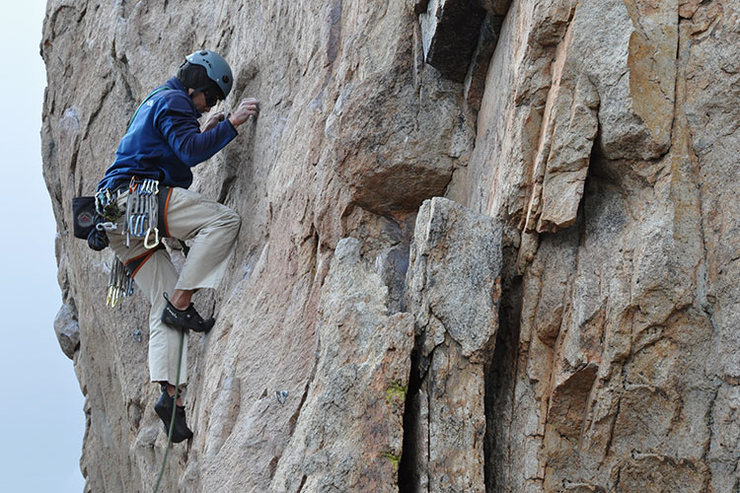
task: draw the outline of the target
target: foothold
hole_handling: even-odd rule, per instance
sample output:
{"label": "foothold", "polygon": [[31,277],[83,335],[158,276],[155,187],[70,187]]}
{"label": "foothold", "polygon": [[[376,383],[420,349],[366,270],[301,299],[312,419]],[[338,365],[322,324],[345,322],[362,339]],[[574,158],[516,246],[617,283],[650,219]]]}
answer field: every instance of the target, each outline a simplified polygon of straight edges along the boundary
{"label": "foothold", "polygon": [[133,339],[138,342],[141,342],[142,340],[142,334],[140,329],[136,329],[132,334]]}
{"label": "foothold", "polygon": [[280,391],[276,391],[275,394],[277,401],[282,405],[284,404],[286,399],[288,395],[288,391],[284,390]]}

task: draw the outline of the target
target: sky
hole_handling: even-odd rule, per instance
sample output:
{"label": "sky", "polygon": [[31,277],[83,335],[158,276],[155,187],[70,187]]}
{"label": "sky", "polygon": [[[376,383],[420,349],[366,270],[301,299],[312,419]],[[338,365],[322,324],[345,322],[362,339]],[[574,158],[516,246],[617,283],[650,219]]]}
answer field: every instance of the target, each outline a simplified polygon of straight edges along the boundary
{"label": "sky", "polygon": [[83,492],[84,483],[79,464],[85,425],[83,406],[84,400],[71,361],[62,353],[53,328],[54,318],[61,305],[61,293],[57,282],[54,243],[56,229],[50,200],[42,178],[40,139],[42,105],[46,76],[39,50],[46,0],[27,0],[23,2],[5,2],[0,20],[0,44],[4,51],[0,68],[0,91],[3,113],[0,123],[0,163],[4,188],[0,195],[0,316],[2,327],[0,349],[0,430],[0,492],[45,493]]}

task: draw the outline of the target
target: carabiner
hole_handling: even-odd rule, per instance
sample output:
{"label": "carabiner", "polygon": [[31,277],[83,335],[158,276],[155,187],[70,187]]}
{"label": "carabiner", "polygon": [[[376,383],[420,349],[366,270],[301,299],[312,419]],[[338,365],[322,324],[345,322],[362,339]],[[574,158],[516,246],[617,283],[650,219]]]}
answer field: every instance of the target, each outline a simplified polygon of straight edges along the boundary
{"label": "carabiner", "polygon": [[129,195],[133,195],[134,192],[137,188],[138,183],[135,177],[132,177],[129,183]]}
{"label": "carabiner", "polygon": [[128,217],[128,224],[127,233],[131,233],[135,235],[134,230],[135,232],[136,215],[131,213]]}
{"label": "carabiner", "polygon": [[140,234],[142,237],[146,235],[147,229],[147,225],[148,215],[149,214],[145,213],[141,215],[140,226]]}
{"label": "carabiner", "polygon": [[100,222],[102,223],[97,223],[95,227],[98,231],[113,231],[117,229],[117,224],[112,222]]}
{"label": "carabiner", "polygon": [[110,286],[108,292],[106,303],[107,307],[114,308],[118,304],[119,298],[119,289],[115,286]]}
{"label": "carabiner", "polygon": [[139,238],[144,237],[146,216],[142,214],[137,217],[136,226],[136,230],[134,234],[134,236]]}
{"label": "carabiner", "polygon": [[151,179],[147,179],[145,182],[145,193],[148,197],[154,194],[155,185],[157,184],[156,180]]}
{"label": "carabiner", "polygon": [[[160,243],[158,227],[157,229],[156,227],[152,228],[150,227],[147,232],[145,237],[144,244],[145,248],[147,249],[151,249],[156,247]],[[154,232],[154,243],[150,245],[149,242],[150,235],[153,230]]]}

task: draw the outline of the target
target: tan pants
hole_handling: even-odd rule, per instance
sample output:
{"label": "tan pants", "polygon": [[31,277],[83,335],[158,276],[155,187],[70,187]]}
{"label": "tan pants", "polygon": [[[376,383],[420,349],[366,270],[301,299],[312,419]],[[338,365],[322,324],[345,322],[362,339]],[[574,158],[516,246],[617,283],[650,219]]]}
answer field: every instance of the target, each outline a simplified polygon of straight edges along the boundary
{"label": "tan pants", "polygon": [[[124,218],[118,219],[118,231],[108,232],[111,247],[124,265],[132,265],[144,260],[133,273],[136,284],[149,299],[151,306],[149,318],[150,333],[149,340],[149,362],[150,378],[152,382],[166,381],[176,386],[181,331],[162,323],[160,319],[166,303],[162,293],[170,294],[176,289],[186,290],[217,287],[224,274],[234,249],[234,245],[241,221],[237,213],[222,204],[203,198],[200,194],[181,188],[171,188],[164,213],[165,235],[183,240],[192,240],[187,258],[179,276],[165,249],[146,250],[143,239],[131,238],[127,248],[125,236],[119,234]],[[187,338],[183,347],[179,385],[187,381]],[[118,198],[119,207],[125,208],[127,192]]]}

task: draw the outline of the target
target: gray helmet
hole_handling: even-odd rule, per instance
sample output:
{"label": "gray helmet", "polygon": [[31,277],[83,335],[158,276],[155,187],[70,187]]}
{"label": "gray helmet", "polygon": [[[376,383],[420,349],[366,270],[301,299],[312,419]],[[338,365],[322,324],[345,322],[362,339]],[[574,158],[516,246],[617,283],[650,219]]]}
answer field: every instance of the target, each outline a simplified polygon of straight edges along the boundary
{"label": "gray helmet", "polygon": [[229,93],[233,84],[233,76],[230,67],[224,58],[212,51],[208,50],[200,50],[191,54],[186,57],[187,62],[196,65],[203,66],[206,70],[209,79],[216,83],[221,90],[225,99]]}

